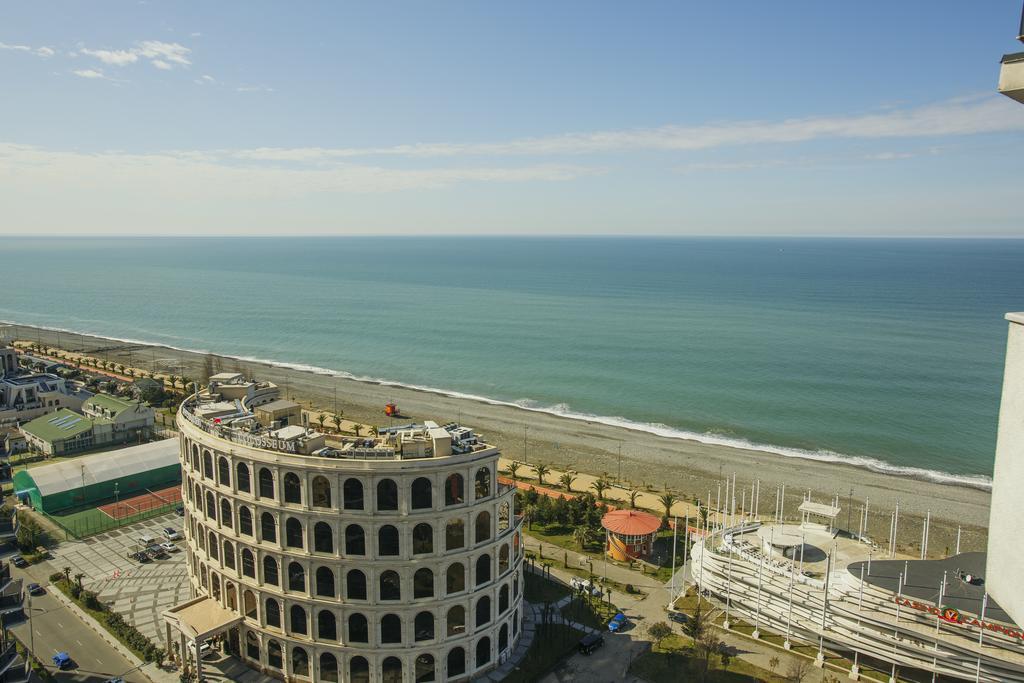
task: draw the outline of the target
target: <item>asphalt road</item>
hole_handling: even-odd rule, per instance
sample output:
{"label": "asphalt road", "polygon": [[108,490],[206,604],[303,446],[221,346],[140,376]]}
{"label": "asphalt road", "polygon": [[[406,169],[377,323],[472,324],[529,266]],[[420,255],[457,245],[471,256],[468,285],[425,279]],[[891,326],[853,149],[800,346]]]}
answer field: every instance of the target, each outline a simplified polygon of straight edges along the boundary
{"label": "asphalt road", "polygon": [[[104,681],[112,677],[121,676],[129,683],[148,683],[148,679],[49,592],[56,589],[47,588],[47,595],[31,597],[31,621],[28,617],[30,609],[27,593],[25,606],[26,620],[9,628],[27,645],[32,644],[37,658],[61,681],[89,682]],[[52,663],[52,656],[59,651],[67,651],[73,661],[72,669],[57,672]],[[30,622],[34,643],[30,636]],[[32,580],[26,577],[26,583]]]}

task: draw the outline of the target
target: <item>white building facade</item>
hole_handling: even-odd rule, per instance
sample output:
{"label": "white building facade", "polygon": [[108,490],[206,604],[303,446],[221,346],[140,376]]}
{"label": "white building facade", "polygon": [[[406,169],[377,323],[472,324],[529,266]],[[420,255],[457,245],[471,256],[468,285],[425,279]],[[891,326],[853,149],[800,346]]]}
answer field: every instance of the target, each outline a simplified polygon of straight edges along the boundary
{"label": "white building facade", "polygon": [[376,682],[463,681],[497,666],[508,657],[522,633],[522,545],[513,489],[497,483],[498,450],[490,447],[439,457],[361,459],[357,457],[323,457],[270,450],[226,437],[217,424],[197,420],[186,401],[179,413],[188,573],[193,597],[208,597],[236,617],[225,633],[228,649],[250,667],[289,680]]}

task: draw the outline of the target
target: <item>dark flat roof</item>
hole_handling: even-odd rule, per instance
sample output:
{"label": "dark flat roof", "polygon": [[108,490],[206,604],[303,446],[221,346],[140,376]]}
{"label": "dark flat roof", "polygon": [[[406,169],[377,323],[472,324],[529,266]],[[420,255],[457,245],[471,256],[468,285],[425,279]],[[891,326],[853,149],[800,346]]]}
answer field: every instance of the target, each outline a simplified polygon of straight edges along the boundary
{"label": "dark flat roof", "polygon": [[[871,575],[867,576],[867,561],[854,562],[848,565],[848,571],[859,578],[862,564],[865,566],[865,581],[896,594],[899,587],[899,574],[906,570],[909,576],[903,587],[903,596],[938,605],[942,573],[946,571],[946,586],[942,605],[952,607],[963,613],[980,616],[985,587],[984,581],[986,562],[986,552],[971,552],[939,560],[871,560]],[[990,620],[1013,624],[1013,620],[990,596],[985,609],[986,621]],[[981,579],[977,585],[967,583],[958,578],[957,570]]]}

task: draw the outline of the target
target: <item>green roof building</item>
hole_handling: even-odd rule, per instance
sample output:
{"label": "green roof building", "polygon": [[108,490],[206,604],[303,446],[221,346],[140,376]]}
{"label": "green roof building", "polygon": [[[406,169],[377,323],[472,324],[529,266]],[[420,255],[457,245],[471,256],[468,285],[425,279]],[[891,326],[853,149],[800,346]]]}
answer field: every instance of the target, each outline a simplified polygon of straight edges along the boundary
{"label": "green roof building", "polygon": [[177,439],[167,439],[119,450],[65,460],[16,472],[13,479],[15,494],[23,501],[27,499],[35,509],[48,513],[55,513],[74,508],[99,505],[113,500],[115,495],[123,500],[150,490],[159,490],[181,482],[181,472]]}
{"label": "green roof building", "polygon": [[81,414],[65,409],[39,417],[23,425],[21,429],[31,448],[48,455],[55,456],[69,455],[103,447],[143,440],[152,434],[154,423],[154,412],[150,407],[137,401],[101,394],[97,394],[83,403]]}

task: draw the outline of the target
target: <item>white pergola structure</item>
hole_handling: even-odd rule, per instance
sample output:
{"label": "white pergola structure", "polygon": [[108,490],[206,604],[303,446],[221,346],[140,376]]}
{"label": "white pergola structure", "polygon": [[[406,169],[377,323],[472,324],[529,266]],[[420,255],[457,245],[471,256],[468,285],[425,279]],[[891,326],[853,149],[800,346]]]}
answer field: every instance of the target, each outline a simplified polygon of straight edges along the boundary
{"label": "white pergola structure", "polygon": [[836,501],[830,504],[815,503],[806,498],[801,504],[799,508],[801,515],[801,526],[807,526],[811,521],[811,517],[826,518],[829,531],[835,530],[835,521],[841,510]]}
{"label": "white pergola structure", "polygon": [[[166,629],[167,652],[170,656],[173,651],[171,644],[177,641],[179,645],[178,655],[181,666],[193,658],[197,680],[202,680],[202,657],[201,646],[207,639],[225,632],[242,622],[243,616],[221,606],[217,600],[203,596],[185,602],[166,610],[162,614]],[[172,637],[175,631],[178,638]]]}

